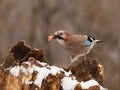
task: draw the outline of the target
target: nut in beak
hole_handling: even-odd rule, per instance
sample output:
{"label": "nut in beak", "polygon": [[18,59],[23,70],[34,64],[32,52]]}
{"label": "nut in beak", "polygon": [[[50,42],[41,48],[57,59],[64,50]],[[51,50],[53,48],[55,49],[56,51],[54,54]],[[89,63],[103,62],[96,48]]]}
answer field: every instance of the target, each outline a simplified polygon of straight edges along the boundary
{"label": "nut in beak", "polygon": [[52,36],[48,36],[48,40],[49,42],[54,39],[54,36],[50,35]]}

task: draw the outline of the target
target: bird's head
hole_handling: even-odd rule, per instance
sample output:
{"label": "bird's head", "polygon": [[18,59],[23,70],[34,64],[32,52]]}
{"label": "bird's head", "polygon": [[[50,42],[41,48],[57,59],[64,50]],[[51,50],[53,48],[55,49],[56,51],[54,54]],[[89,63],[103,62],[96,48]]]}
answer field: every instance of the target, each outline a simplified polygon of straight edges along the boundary
{"label": "bird's head", "polygon": [[64,40],[64,37],[65,31],[61,31],[63,30],[55,32],[53,36],[54,36],[54,39],[59,39]]}
{"label": "bird's head", "polygon": [[61,40],[63,40],[64,41],[68,35],[71,35],[65,31],[61,30],[59,31],[57,31],[53,34],[55,35],[48,36],[48,41],[50,41],[54,39]]}

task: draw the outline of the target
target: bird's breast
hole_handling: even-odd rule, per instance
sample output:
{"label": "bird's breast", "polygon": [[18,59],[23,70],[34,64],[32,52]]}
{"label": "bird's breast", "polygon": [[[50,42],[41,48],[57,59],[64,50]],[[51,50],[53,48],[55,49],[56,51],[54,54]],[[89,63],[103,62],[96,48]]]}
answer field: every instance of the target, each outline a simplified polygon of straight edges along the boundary
{"label": "bird's breast", "polygon": [[65,44],[64,40],[62,39],[56,39],[56,40],[60,45],[64,46]]}

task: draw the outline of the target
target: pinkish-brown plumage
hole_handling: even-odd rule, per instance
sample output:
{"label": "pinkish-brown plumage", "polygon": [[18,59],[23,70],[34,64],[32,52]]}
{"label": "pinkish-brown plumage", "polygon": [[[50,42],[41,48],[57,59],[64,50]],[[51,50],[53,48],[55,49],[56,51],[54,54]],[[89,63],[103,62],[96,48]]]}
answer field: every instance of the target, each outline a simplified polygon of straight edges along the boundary
{"label": "pinkish-brown plumage", "polygon": [[78,35],[73,35],[67,32],[62,30],[63,31],[59,31],[55,32],[54,36],[53,34],[54,38],[52,39],[56,39],[58,43],[66,49],[70,55],[71,59],[71,63],[72,62],[76,61],[79,57],[84,56],[86,56],[90,51],[95,44],[99,41],[101,40],[97,40],[92,37],[85,35],[80,35],[82,34]]}

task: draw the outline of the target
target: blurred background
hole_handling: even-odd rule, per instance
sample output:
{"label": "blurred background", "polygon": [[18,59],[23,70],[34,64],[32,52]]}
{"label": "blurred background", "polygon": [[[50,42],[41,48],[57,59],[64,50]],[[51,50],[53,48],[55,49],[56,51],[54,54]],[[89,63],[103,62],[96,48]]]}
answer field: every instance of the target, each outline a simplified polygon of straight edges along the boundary
{"label": "blurred background", "polygon": [[61,66],[67,67],[70,61],[66,52],[56,41],[51,41],[53,42],[48,43],[47,39],[48,35],[52,34],[56,31],[62,29],[75,34],[85,34],[93,36],[97,39],[109,41],[107,43],[101,44],[96,45],[92,50],[87,57],[94,59],[97,58],[102,65],[104,66],[105,70],[105,87],[109,88],[109,90],[120,90],[120,38],[119,40],[120,32],[120,0],[0,0],[0,63],[2,63],[4,59],[7,55],[10,48],[16,43],[20,40],[26,40],[27,43],[33,47],[40,48],[44,49],[45,57],[48,61],[50,63],[53,65],[58,65],[56,66],[63,67]]}

